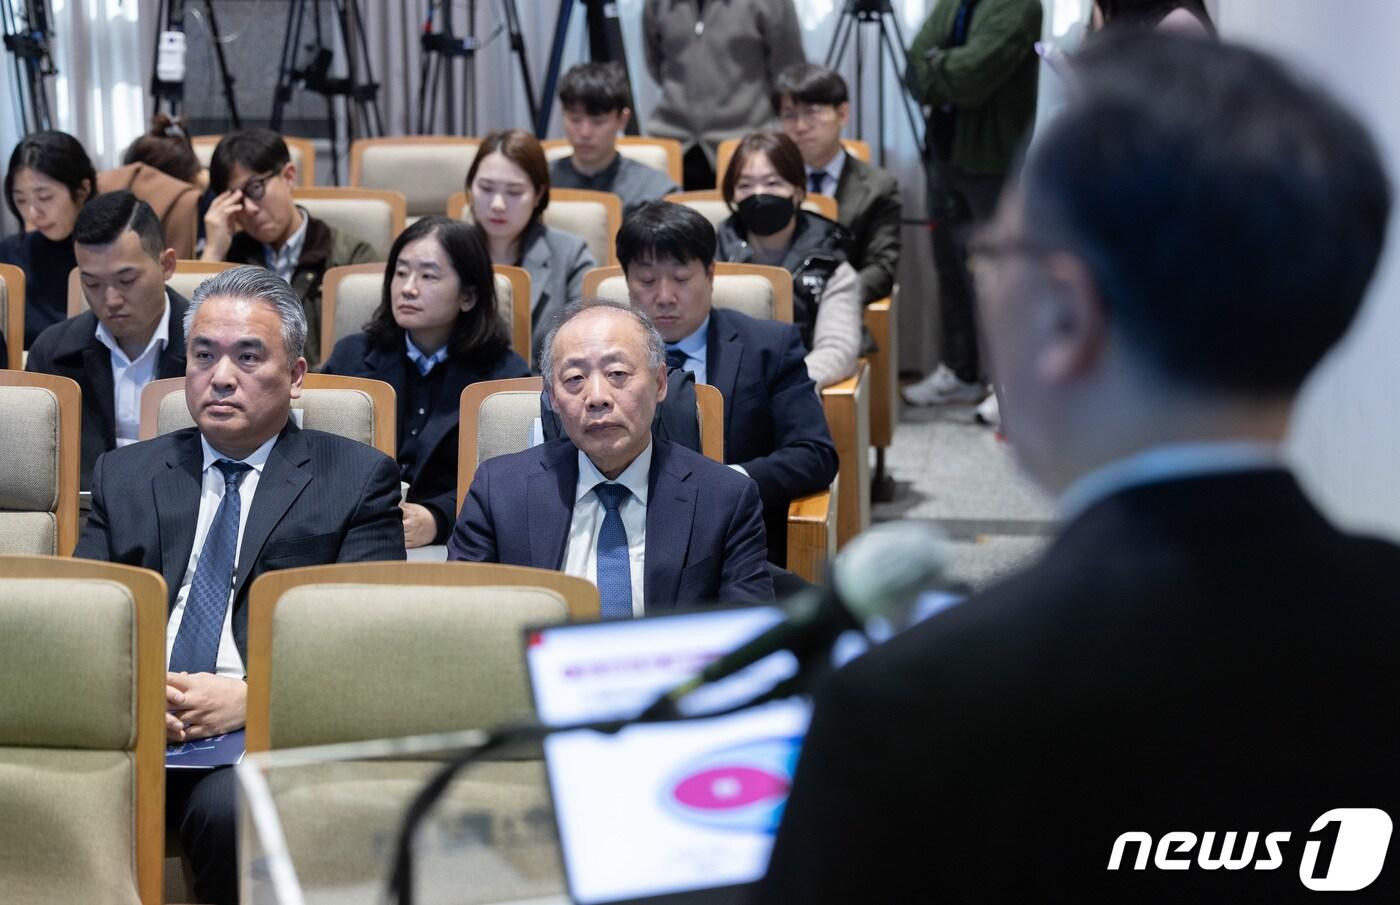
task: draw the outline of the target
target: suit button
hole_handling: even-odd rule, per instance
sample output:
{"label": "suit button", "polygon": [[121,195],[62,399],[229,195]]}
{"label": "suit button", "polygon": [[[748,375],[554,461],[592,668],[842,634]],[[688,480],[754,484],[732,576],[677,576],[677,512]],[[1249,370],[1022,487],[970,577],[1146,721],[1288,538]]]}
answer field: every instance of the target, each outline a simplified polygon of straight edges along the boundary
{"label": "suit button", "polygon": [[410,432],[412,436],[415,436],[420,432],[416,429],[414,429]]}

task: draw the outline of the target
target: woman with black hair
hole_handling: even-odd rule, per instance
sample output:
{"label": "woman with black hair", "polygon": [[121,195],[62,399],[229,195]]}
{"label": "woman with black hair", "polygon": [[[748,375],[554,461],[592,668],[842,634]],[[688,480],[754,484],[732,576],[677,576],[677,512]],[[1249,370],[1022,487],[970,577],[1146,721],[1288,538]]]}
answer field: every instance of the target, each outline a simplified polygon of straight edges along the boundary
{"label": "woman with black hair", "polygon": [[24,348],[28,348],[43,329],[67,318],[68,275],[77,266],[73,248],[73,230],[80,208],[93,195],[97,174],[84,148],[75,137],[59,131],[38,131],[25,136],[12,152],[4,181],[5,199],[12,214],[21,222],[24,231],[0,242],[0,262],[16,265],[25,272],[26,282]]}
{"label": "woman with black hair", "polygon": [[339,340],[322,373],[378,379],[393,385],[397,396],[398,459],[402,479],[410,484],[403,507],[405,536],[408,548],[444,542],[456,516],[459,401],[463,388],[477,381],[530,376],[524,360],[510,348],[507,326],[497,312],[494,277],[489,257],[473,226],[441,215],[420,219],[397,237],[388,255],[381,303],[363,332]]}

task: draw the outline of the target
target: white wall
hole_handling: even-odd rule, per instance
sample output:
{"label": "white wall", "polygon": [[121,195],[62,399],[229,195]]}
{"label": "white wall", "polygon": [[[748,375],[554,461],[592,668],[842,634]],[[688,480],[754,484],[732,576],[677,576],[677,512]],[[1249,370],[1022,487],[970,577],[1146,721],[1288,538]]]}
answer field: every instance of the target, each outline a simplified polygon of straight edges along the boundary
{"label": "white wall", "polygon": [[[1388,248],[1364,311],[1349,338],[1313,377],[1299,406],[1291,446],[1304,481],[1319,503],[1341,522],[1400,538],[1400,224],[1392,217]],[[1218,0],[1219,22],[1223,36],[1269,49],[1313,75],[1351,106],[1373,131],[1384,152],[1392,181],[1400,184],[1400,59],[1395,53],[1395,37],[1400,34],[1400,1],[1386,0]]]}

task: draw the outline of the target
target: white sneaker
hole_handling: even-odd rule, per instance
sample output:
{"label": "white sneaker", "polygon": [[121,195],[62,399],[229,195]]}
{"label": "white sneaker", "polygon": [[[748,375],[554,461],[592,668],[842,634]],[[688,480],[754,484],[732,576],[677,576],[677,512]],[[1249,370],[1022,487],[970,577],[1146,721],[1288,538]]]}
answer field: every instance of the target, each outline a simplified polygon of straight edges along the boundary
{"label": "white sneaker", "polygon": [[977,406],[975,413],[976,420],[980,423],[994,427],[1000,427],[999,403],[996,394],[992,393]]}
{"label": "white sneaker", "polygon": [[902,397],[908,404],[916,406],[933,406],[953,404],[979,403],[987,394],[986,387],[979,383],[962,381],[944,364],[940,364],[935,371],[922,380],[903,389]]}

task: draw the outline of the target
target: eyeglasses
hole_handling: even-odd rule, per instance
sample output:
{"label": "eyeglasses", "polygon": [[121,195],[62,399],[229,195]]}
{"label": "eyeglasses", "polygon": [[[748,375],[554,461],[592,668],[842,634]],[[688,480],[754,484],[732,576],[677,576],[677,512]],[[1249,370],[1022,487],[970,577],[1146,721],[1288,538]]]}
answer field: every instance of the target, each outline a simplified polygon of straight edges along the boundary
{"label": "eyeglasses", "polygon": [[835,110],[834,106],[823,104],[807,104],[807,105],[787,107],[780,111],[779,117],[781,121],[787,124],[792,124],[800,121],[809,123],[822,121],[827,118],[828,114],[834,114]]}
{"label": "eyeglasses", "polygon": [[245,199],[256,203],[261,201],[265,195],[268,182],[278,174],[277,170],[263,175],[254,177],[245,182],[240,190]]}

